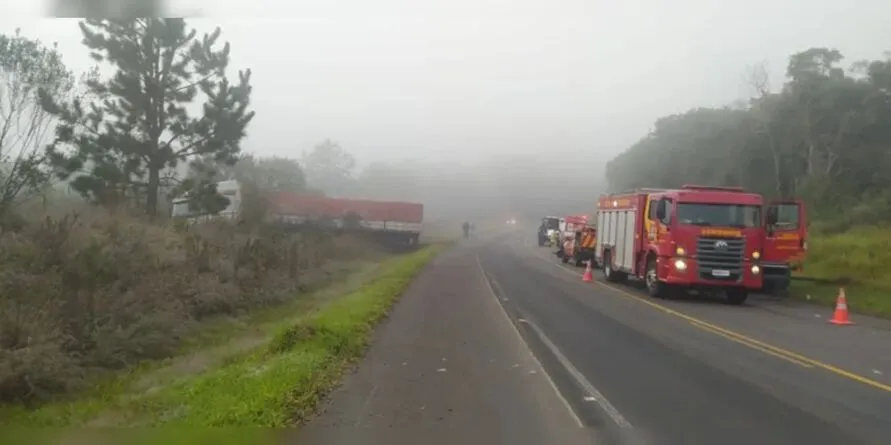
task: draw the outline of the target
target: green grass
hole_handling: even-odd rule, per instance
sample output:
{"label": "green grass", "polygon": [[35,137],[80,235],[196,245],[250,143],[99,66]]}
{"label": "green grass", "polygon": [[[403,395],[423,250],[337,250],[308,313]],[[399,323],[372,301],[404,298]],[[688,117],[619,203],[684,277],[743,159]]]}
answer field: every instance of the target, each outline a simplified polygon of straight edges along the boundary
{"label": "green grass", "polygon": [[794,296],[804,298],[810,295],[812,301],[829,305],[834,304],[840,287],[844,287],[850,309],[857,312],[887,317],[891,317],[891,274],[888,269],[891,265],[891,228],[877,227],[857,227],[841,233],[827,235],[815,233],[809,238],[808,254],[801,277],[816,279],[820,282],[794,281],[791,290]]}
{"label": "green grass", "polygon": [[[348,366],[362,356],[374,326],[381,320],[418,272],[442,247],[433,246],[386,262],[371,282],[343,296],[332,299],[317,310],[278,324],[269,340],[248,351],[230,355],[221,363],[203,373],[188,375],[136,393],[132,392],[132,383],[139,373],[122,378],[107,388],[102,388],[95,396],[72,402],[48,405],[31,411],[6,412],[6,419],[0,419],[0,425],[11,426],[70,427],[90,426],[167,427],[164,431],[193,430],[197,427],[280,427],[296,425],[314,410],[318,403],[337,383]],[[160,437],[161,432],[153,429],[145,437]]]}

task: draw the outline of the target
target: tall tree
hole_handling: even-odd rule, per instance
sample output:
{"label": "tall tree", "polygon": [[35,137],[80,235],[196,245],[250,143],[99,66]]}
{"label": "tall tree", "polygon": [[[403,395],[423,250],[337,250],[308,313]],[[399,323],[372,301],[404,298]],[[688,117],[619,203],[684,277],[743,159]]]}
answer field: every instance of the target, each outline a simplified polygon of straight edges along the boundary
{"label": "tall tree", "polygon": [[196,173],[210,170],[215,172],[215,179],[222,180],[237,180],[241,182],[249,182],[255,185],[259,190],[266,190],[285,191],[298,193],[306,191],[307,183],[302,167],[298,161],[290,158],[274,156],[268,157],[257,156],[250,154],[241,154],[235,163],[230,165],[218,163],[211,158],[203,158],[191,163],[190,170]]}
{"label": "tall tree", "polygon": [[75,76],[65,67],[55,46],[48,47],[36,40],[29,39],[21,35],[19,29],[12,36],[0,35],[0,219],[21,199],[42,190],[49,180],[48,172],[44,168],[44,146],[49,140],[52,118],[40,105],[38,93],[41,89],[53,97],[63,97],[72,91]]}
{"label": "tall tree", "polygon": [[813,48],[790,55],[785,83],[776,93],[769,88],[763,70],[753,70],[749,79],[756,95],[744,108],[698,109],[660,119],[651,133],[609,162],[606,174],[612,188],[675,186],[688,182],[743,186],[766,195],[795,195],[808,199],[814,216],[827,219],[848,217],[851,221],[872,222],[891,218],[891,175],[886,174],[891,167],[891,81],[891,59],[857,62],[848,71],[841,66],[843,54],[831,48]]}
{"label": "tall tree", "polygon": [[[141,18],[126,20],[87,20],[79,23],[85,43],[95,60],[112,65],[117,70],[110,79],[89,81],[90,91],[102,99],[86,103],[79,99],[64,105],[44,94],[44,109],[60,118],[55,141],[46,149],[51,163],[61,178],[73,177],[72,186],[86,197],[108,204],[136,199],[148,215],[155,216],[158,208],[159,191],[173,179],[161,176],[163,171],[173,169],[181,162],[197,156],[209,156],[220,162],[233,164],[240,150],[240,143],[255,112],[248,110],[251,90],[249,70],[239,72],[237,84],[231,84],[226,76],[230,49],[229,44],[217,45],[221,32],[219,28],[201,37],[180,18]],[[202,92],[204,101],[201,116],[192,116],[188,109],[199,97]]]}
{"label": "tall tree", "polygon": [[304,154],[302,162],[309,182],[312,186],[320,189],[326,193],[337,194],[348,193],[352,191],[355,179],[353,175],[356,164],[355,158],[338,143],[328,139],[315,146],[310,152]]}

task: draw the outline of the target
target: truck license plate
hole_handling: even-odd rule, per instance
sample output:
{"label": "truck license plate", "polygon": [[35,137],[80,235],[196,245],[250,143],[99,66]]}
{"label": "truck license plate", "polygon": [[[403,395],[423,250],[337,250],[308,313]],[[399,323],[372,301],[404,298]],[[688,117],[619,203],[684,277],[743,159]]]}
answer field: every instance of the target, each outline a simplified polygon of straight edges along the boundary
{"label": "truck license plate", "polygon": [[713,270],[712,271],[712,275],[716,277],[729,277],[731,273],[727,270],[715,269]]}

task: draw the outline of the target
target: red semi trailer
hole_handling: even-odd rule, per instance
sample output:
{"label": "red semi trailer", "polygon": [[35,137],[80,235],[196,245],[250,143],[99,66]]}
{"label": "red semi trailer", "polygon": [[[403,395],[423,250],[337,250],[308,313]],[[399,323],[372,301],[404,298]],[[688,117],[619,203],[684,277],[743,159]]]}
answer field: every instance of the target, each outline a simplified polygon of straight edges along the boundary
{"label": "red semi trailer", "polygon": [[[289,225],[297,227],[310,223],[320,224],[336,230],[358,231],[388,242],[412,245],[417,244],[422,228],[424,208],[423,204],[410,202],[366,200],[328,197],[310,194],[276,191],[266,193],[267,219],[271,222]],[[244,198],[241,186],[237,181],[223,181],[217,184],[217,192],[229,199],[229,207],[214,215],[197,213],[190,209],[188,197],[183,197],[174,201],[173,210],[173,218],[186,218],[193,222],[197,222],[220,218],[238,219],[242,211]]]}

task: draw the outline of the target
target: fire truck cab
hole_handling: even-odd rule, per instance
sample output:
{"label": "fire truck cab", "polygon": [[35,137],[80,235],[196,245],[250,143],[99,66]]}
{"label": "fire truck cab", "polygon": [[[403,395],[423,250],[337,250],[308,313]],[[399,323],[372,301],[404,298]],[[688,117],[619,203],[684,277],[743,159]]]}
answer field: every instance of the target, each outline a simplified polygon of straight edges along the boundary
{"label": "fire truck cab", "polygon": [[797,199],[787,199],[768,202],[765,208],[765,238],[762,264],[764,277],[764,291],[785,291],[790,285],[792,272],[801,270],[807,250],[807,217],[804,203]]}
{"label": "fire truck cab", "polygon": [[747,298],[749,291],[759,290],[763,285],[762,260],[764,239],[763,202],[761,195],[746,192],[741,188],[685,185],[679,189],[640,189],[630,192],[603,196],[599,199],[596,225],[598,229],[594,260],[601,265],[608,281],[623,281],[630,275],[645,281],[649,295],[658,298],[666,298],[681,290],[723,291],[730,304],[742,304]]}

